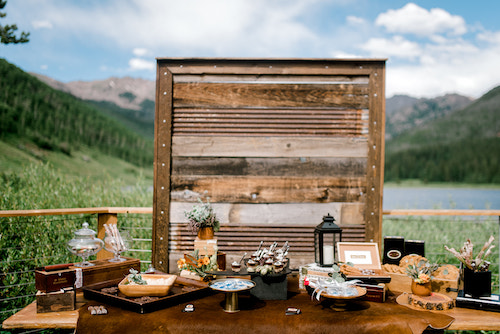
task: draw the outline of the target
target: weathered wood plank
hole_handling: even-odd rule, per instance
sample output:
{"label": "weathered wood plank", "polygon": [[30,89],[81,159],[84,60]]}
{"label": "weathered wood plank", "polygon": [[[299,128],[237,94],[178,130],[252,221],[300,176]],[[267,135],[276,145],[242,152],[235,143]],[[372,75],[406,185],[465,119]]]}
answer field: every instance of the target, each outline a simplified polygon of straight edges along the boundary
{"label": "weathered wood plank", "polygon": [[369,84],[369,75],[290,75],[262,74],[223,74],[201,74],[197,73],[189,74],[179,73],[174,76],[174,83],[210,82],[228,83],[243,82],[256,84],[261,83],[295,83],[299,84],[316,83],[357,84]]}
{"label": "weathered wood plank", "polygon": [[275,203],[312,202],[316,203],[339,202],[359,202],[366,188],[365,177],[347,177],[343,178],[337,177],[257,177],[219,176],[193,176],[171,175],[171,199],[177,199],[177,194],[187,190],[200,194],[205,194],[216,202],[263,203]]}
{"label": "weathered wood plank", "polygon": [[245,75],[249,74],[262,75],[268,74],[275,75],[369,75],[374,65],[385,64],[385,59],[290,59],[278,59],[226,58],[212,59],[206,58],[159,58],[158,63],[166,68],[171,72],[175,74],[218,74]]}
{"label": "weathered wood plank", "polygon": [[271,84],[263,83],[259,85],[243,83],[200,83],[177,83],[174,92],[173,108],[197,107],[202,108],[230,108],[263,107],[267,108],[280,107],[338,107],[368,109],[368,85],[336,84]]}
{"label": "weathered wood plank", "polygon": [[176,109],[173,116],[173,135],[226,135],[230,134],[237,135],[267,135],[271,136],[282,135],[295,135],[366,136],[368,132],[368,110],[330,110],[326,109],[310,110],[297,110],[275,109],[271,110],[259,109]]}
{"label": "weathered wood plank", "polygon": [[321,157],[366,157],[368,150],[367,139],[363,138],[309,137],[227,137],[205,136],[172,136],[172,156],[185,157],[195,156],[204,157]]}
{"label": "weathered wood plank", "polygon": [[[228,225],[251,226],[256,225],[279,226],[291,229],[301,225],[306,225],[315,226],[322,222],[322,218],[329,213],[335,218],[338,224],[345,225],[365,225],[363,220],[354,220],[348,215],[344,219],[343,212],[345,207],[362,208],[364,203],[284,203],[268,204],[234,203],[218,203],[214,202],[210,199],[218,218],[223,226]],[[184,212],[189,211],[198,197],[194,196],[191,198],[184,198],[183,201],[172,200],[170,207],[170,224],[187,223],[187,219]]]}
{"label": "weathered wood plank", "polygon": [[385,134],[385,65],[374,66],[370,79],[370,113],[368,153],[367,185],[365,219],[367,230],[366,235],[367,241],[371,241],[376,242],[380,245],[382,241],[382,204],[384,173],[384,162],[385,144],[384,140]]}
{"label": "weathered wood plank", "polygon": [[168,237],[169,210],[170,202],[170,161],[172,145],[172,107],[173,75],[166,67],[159,64],[157,70],[157,84],[155,108],[155,132],[154,153],[155,157],[154,168],[153,218],[153,223],[152,260],[154,267],[166,273],[169,269],[169,260],[168,245],[164,244]]}
{"label": "weathered wood plank", "polygon": [[256,176],[288,176],[317,177],[330,175],[338,177],[363,177],[366,173],[366,158],[308,158],[304,157],[300,158],[255,158],[237,157],[233,158],[229,157],[172,157],[172,169],[171,173],[174,175],[184,175],[188,176],[199,175]]}

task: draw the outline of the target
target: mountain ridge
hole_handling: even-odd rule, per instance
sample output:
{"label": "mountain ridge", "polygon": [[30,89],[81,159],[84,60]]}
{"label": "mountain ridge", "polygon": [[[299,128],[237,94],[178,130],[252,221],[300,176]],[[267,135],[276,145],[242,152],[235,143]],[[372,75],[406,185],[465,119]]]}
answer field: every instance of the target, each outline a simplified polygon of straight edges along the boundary
{"label": "mountain ridge", "polygon": [[[32,73],[37,77],[52,87],[69,93],[84,100],[91,101],[95,105],[100,105],[108,103],[115,103],[119,108],[140,111],[141,115],[124,110],[116,110],[115,117],[120,113],[131,114],[130,118],[145,124],[149,122],[151,130],[154,126],[154,104],[155,82],[150,80],[127,77],[121,78],[112,77],[104,80],[88,81],[74,81],[67,83],[62,83],[43,75]],[[455,110],[461,109],[472,102],[470,98],[456,94],[446,94],[446,95],[433,98],[417,98],[406,95],[396,95],[386,99],[386,140],[389,140],[415,127],[439,118]],[[106,110],[111,109],[108,104]]]}

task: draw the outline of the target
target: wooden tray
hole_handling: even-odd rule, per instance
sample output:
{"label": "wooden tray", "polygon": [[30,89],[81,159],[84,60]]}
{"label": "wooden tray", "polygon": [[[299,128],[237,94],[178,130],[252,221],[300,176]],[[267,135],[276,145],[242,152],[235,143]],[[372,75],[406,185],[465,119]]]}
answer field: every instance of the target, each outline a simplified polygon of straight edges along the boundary
{"label": "wooden tray", "polygon": [[[173,306],[196,299],[201,298],[214,293],[209,287],[207,283],[202,282],[181,277],[178,276],[168,295],[163,297],[141,298],[127,297],[118,291],[118,284],[122,279],[107,281],[87,286],[83,288],[84,298],[94,300],[140,313],[146,313]],[[107,288],[116,288],[116,293],[102,290]]]}

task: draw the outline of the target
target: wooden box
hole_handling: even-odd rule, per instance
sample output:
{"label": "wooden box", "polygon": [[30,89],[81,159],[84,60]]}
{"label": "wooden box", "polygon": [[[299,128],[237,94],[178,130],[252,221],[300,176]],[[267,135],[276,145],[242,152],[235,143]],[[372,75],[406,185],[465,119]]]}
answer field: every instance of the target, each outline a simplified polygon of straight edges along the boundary
{"label": "wooden box", "polygon": [[352,263],[354,267],[360,270],[360,275],[347,275],[347,279],[359,279],[366,283],[371,284],[387,283],[390,282],[391,278],[381,267],[380,255],[377,243],[361,242],[337,242],[337,248],[339,261],[343,263]]}
{"label": "wooden box", "polygon": [[131,268],[140,271],[140,260],[126,257],[126,261],[118,262],[111,262],[107,259],[89,261],[95,265],[81,268],[73,265],[68,266],[68,268],[59,270],[46,270],[40,269],[35,271],[35,284],[38,291],[45,292],[55,292],[62,288],[73,287],[79,289],[87,285],[115,279],[123,279],[129,272]]}
{"label": "wooden box", "polygon": [[55,292],[46,292],[38,291],[36,295],[36,307],[37,313],[44,313],[66,311],[70,311],[75,310],[76,301],[75,292],[74,288],[65,288]]}
{"label": "wooden box", "polygon": [[45,270],[41,268],[36,270],[35,271],[35,286],[37,290],[47,293],[52,292],[58,291],[63,288],[73,287],[75,283],[76,276],[75,275],[75,270],[71,269],[51,270]]}
{"label": "wooden box", "polygon": [[71,269],[75,270],[76,274],[75,288],[79,289],[88,285],[116,279],[122,279],[130,272],[128,271],[132,268],[140,272],[140,259],[126,258],[126,261],[118,262],[110,262],[108,259],[89,261],[95,265],[93,266],[81,268],[72,266]]}

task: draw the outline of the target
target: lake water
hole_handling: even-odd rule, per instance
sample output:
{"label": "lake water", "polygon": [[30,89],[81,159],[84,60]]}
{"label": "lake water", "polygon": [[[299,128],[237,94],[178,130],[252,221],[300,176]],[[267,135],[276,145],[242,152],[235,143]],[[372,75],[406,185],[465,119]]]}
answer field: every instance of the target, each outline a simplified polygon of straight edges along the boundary
{"label": "lake water", "polygon": [[394,209],[488,209],[500,210],[500,189],[455,188],[407,187],[384,187],[383,209],[387,210]]}

